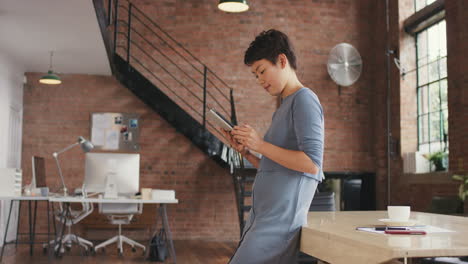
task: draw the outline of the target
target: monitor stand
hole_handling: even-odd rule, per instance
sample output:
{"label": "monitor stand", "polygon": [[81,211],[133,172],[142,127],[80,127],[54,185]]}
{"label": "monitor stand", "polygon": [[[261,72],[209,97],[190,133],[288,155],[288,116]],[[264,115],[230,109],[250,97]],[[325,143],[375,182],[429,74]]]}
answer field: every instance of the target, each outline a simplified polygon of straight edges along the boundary
{"label": "monitor stand", "polygon": [[106,183],[105,187],[104,198],[109,199],[116,199],[118,198],[118,194],[117,185],[114,178],[114,174],[113,173],[109,173],[106,178]]}

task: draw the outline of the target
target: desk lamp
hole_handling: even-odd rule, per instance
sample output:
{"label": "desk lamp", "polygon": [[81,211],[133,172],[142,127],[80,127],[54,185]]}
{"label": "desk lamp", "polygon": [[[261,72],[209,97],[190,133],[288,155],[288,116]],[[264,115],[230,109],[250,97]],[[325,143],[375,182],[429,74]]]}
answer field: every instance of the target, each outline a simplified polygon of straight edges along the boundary
{"label": "desk lamp", "polygon": [[53,152],[53,156],[56,162],[63,186],[64,196],[68,196],[67,190],[62,173],[58,158],[58,155],[78,145],[80,145],[82,149],[85,153],[88,152],[94,148],[94,145],[89,141],[80,136],[77,142],[69,146],[58,152]]}

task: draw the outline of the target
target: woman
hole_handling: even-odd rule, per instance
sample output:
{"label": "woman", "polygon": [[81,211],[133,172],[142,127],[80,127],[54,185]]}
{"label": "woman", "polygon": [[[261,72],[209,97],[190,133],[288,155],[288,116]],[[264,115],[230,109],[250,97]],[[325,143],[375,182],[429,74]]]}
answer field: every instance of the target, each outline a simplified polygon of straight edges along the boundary
{"label": "woman", "polygon": [[[321,179],[321,173],[324,143],[324,121],[322,107],[315,93],[301,84],[296,75],[296,58],[291,44],[287,36],[281,32],[273,29],[260,33],[245,52],[244,62],[251,70],[260,85],[272,96],[281,96],[281,105],[273,115],[271,126],[263,138],[248,124],[234,127],[231,132],[223,131],[233,147],[238,151],[258,169],[253,189],[252,200],[252,208],[237,250],[230,260],[229,264],[287,264],[296,263],[296,256],[298,252],[300,228],[307,223],[307,214],[317,186]],[[262,154],[261,159],[254,155],[250,151]]]}

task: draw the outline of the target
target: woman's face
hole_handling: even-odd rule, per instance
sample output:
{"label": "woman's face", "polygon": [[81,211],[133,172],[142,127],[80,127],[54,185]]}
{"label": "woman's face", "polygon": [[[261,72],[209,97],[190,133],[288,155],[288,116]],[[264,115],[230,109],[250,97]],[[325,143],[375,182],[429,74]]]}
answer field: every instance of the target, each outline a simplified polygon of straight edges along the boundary
{"label": "woman's face", "polygon": [[277,96],[281,94],[286,84],[285,71],[285,67],[282,66],[283,62],[283,57],[282,59],[281,54],[276,64],[274,64],[267,60],[263,59],[256,61],[251,65],[251,72],[256,76],[257,81],[269,94],[273,96]]}

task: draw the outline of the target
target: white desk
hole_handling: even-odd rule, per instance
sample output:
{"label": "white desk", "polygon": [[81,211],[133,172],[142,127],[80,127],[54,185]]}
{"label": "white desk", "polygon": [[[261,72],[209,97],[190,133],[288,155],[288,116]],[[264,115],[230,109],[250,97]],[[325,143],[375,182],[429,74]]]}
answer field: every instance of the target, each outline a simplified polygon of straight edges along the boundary
{"label": "white desk", "polygon": [[53,196],[48,198],[50,202],[62,202],[79,203],[83,202],[96,203],[118,203],[149,204],[177,204],[179,200],[175,199],[168,200],[158,199],[150,199],[146,200],[143,199],[125,198],[110,199],[104,198],[87,198],[74,196],[62,197],[60,196],[54,197]]}
{"label": "white desk", "polygon": [[[3,246],[1,250],[0,257],[0,263],[2,259],[6,245],[12,243],[6,241],[7,234],[9,229],[11,213],[15,201],[19,202],[18,215],[18,223],[16,232],[17,236],[16,237],[15,244],[18,244],[18,235],[22,234],[24,233],[19,233],[19,229],[21,212],[21,201],[28,201],[29,215],[29,242],[27,242],[30,246],[30,255],[33,256],[33,245],[36,243],[35,240],[36,233],[35,232],[36,223],[37,207],[37,201],[47,201],[47,231],[48,241],[50,241],[50,234],[49,205],[48,201],[50,197],[38,196],[1,196],[0,200],[11,200],[9,211],[3,241]],[[34,200],[34,210],[32,214],[31,210],[31,204]],[[31,215],[34,214],[34,216]]]}
{"label": "white desk", "polygon": [[[107,199],[105,198],[95,198],[75,197],[71,196],[67,197],[62,197],[58,196],[56,197],[49,197],[49,202],[57,202],[65,204],[65,211],[69,211],[68,210],[70,203],[81,203],[85,202],[90,203],[112,203],[116,204],[121,203],[129,204],[127,203],[140,204],[160,204],[160,207],[156,215],[155,223],[159,213],[162,219],[163,225],[166,232],[169,244],[169,248],[171,257],[174,263],[176,263],[176,256],[175,249],[173,244],[172,235],[168,223],[167,215],[166,204],[177,204],[179,200],[175,199],[166,200],[168,199],[153,199],[149,200],[128,198]],[[63,228],[60,236],[61,238],[63,235]],[[56,253],[61,249],[59,247]],[[149,254],[149,246],[147,252]]]}

